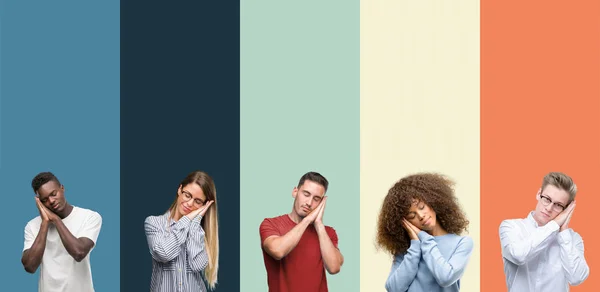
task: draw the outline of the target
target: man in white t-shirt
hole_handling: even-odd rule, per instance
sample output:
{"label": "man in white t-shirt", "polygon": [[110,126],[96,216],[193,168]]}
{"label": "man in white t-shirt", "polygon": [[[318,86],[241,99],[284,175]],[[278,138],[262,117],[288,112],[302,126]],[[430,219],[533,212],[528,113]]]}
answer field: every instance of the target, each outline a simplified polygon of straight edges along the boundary
{"label": "man in white t-shirt", "polygon": [[64,187],[51,172],[41,172],[32,181],[32,187],[36,195],[35,200],[40,215],[28,222],[25,228],[25,236],[22,263],[27,272],[34,273],[41,264],[38,292],[44,292],[94,292],[89,254],[94,247],[102,225],[102,218],[97,212],[71,205],[64,198]]}

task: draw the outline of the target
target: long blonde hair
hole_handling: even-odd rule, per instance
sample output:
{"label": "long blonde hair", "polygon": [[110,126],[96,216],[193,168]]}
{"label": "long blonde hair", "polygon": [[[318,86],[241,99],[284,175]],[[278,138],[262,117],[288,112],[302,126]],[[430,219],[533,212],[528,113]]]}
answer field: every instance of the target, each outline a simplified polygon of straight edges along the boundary
{"label": "long blonde hair", "polygon": [[[214,201],[203,217],[201,225],[205,233],[205,245],[208,256],[208,265],[204,272],[205,277],[211,290],[214,290],[217,282],[219,249],[218,230],[218,213],[216,192],[216,188],[212,178],[207,173],[200,171],[196,171],[189,174],[180,184],[181,187],[184,187],[191,183],[196,183],[202,190],[206,197],[206,202]],[[169,209],[170,214],[170,218],[174,218],[177,206],[177,196]]]}

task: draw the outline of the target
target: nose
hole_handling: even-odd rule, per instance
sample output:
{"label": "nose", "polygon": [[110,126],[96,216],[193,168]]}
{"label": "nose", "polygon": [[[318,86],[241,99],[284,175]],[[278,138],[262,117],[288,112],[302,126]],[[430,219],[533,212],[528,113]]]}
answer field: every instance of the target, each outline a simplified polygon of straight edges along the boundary
{"label": "nose", "polygon": [[425,220],[423,219],[427,216],[426,215],[424,211],[421,211],[417,212],[417,214],[419,218],[420,221]]}
{"label": "nose", "polygon": [[190,200],[183,202],[184,206],[188,207],[186,208],[191,208],[193,205],[193,199],[190,199]]}
{"label": "nose", "polygon": [[550,213],[553,209],[553,204],[551,203],[549,204],[548,205],[544,207],[547,212]]}

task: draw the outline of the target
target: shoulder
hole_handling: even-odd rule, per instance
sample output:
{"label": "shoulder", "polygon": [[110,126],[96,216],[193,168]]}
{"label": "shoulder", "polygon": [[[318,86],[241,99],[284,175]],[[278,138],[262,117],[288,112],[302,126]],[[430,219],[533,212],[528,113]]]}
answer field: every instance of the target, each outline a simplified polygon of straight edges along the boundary
{"label": "shoulder", "polygon": [[73,206],[74,209],[73,210],[74,212],[78,212],[80,215],[81,216],[88,218],[92,218],[100,220],[102,219],[101,215],[97,212],[90,209],[78,207],[79,206]]}
{"label": "shoulder", "polygon": [[284,223],[286,218],[287,214],[283,215],[282,215],[275,217],[270,218],[266,218],[261,222],[261,226],[278,225]]}
{"label": "shoulder", "polygon": [[471,236],[459,236],[459,245],[463,246],[463,247],[468,249],[472,249],[474,245],[474,242]]}
{"label": "shoulder", "polygon": [[26,229],[29,228],[39,228],[42,220],[40,216],[38,216],[28,221],[25,227]]}
{"label": "shoulder", "polygon": [[503,228],[517,227],[522,224],[522,222],[526,219],[506,219],[501,222],[500,226],[501,230]]}
{"label": "shoulder", "polygon": [[330,237],[337,237],[337,233],[335,229],[333,227],[329,226],[325,226],[325,229],[327,233]]}
{"label": "shoulder", "polygon": [[156,215],[152,215],[145,218],[145,223],[150,223],[150,224],[158,222],[165,221],[165,215],[161,215],[157,216]]}
{"label": "shoulder", "polygon": [[329,233],[329,232],[336,233],[336,231],[333,227],[329,226],[325,226],[326,231]]}
{"label": "shoulder", "polygon": [[568,229],[571,234],[571,236],[574,240],[575,241],[583,241],[583,239],[581,235],[577,232],[575,231],[571,228]]}

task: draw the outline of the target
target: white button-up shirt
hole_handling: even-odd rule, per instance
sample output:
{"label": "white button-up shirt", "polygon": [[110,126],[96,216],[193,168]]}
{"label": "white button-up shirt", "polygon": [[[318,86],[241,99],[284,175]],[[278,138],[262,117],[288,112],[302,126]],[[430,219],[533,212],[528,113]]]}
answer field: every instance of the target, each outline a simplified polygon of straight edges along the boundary
{"label": "white button-up shirt", "polygon": [[560,226],[553,220],[543,226],[539,226],[533,217],[532,211],[526,219],[503,220],[499,228],[506,281],[509,292],[556,292],[569,291],[569,285],[579,285],[589,276],[589,268],[584,257],[584,247],[582,237],[570,228],[559,233]]}

